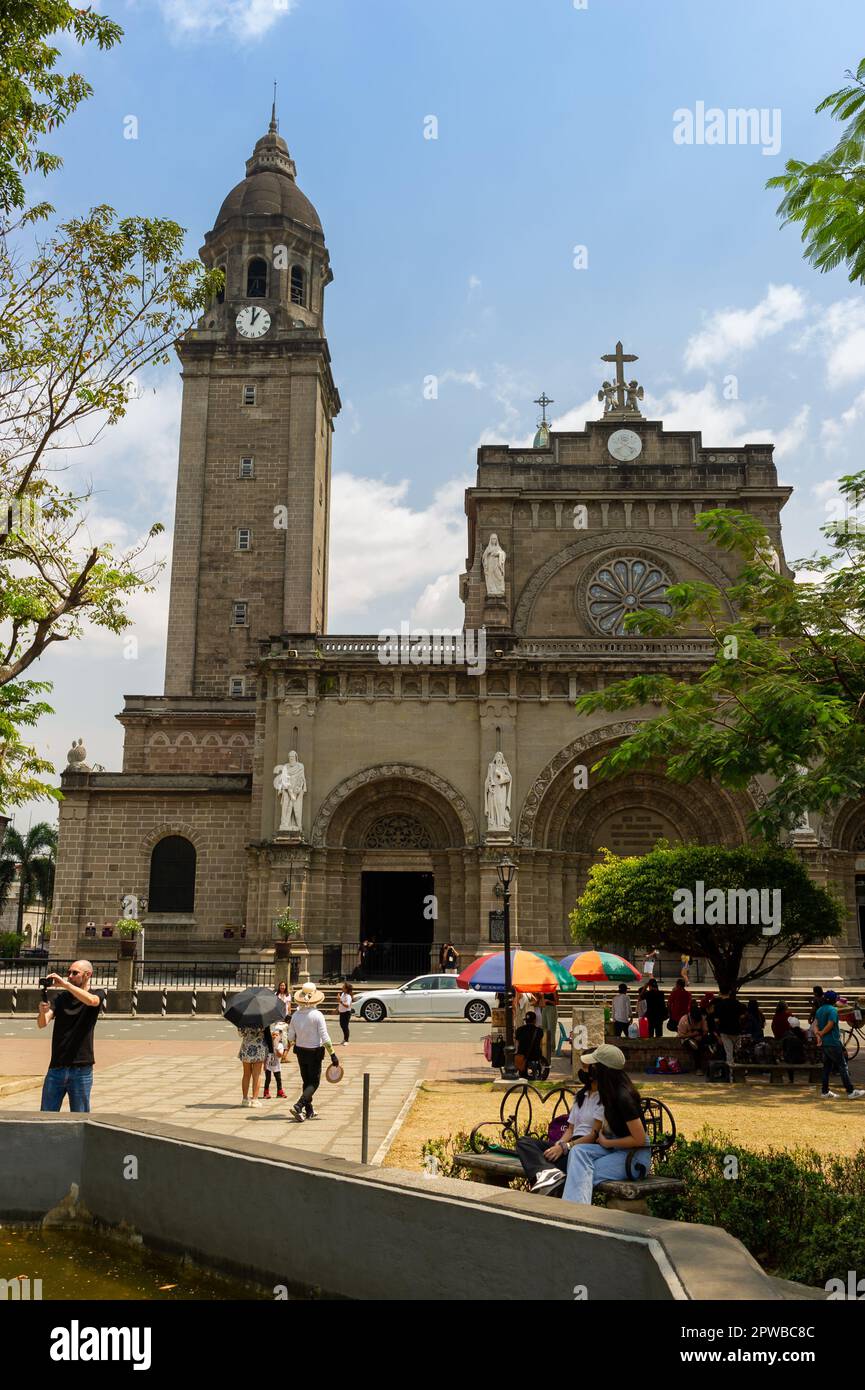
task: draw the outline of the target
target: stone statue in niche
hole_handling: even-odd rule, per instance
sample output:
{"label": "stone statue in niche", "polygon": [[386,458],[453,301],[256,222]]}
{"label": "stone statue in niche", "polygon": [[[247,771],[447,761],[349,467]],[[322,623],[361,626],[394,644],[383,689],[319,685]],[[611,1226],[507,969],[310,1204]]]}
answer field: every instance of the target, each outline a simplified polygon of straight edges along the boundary
{"label": "stone statue in niche", "polygon": [[303,799],[307,789],[304,766],[298,759],[296,751],[289,751],[287,763],[274,767],[274,787],[280,798],[281,810],[279,831],[300,834],[302,830],[302,819]]}
{"label": "stone statue in niche", "polygon": [[511,822],[511,790],[512,778],[503,753],[498,751],[489,765],[485,786],[485,812],[489,831],[505,832],[510,830]]}
{"label": "stone statue in niche", "polygon": [[482,558],[486,592],[488,597],[505,597],[505,568],[506,554],[499,544],[497,534],[492,533]]}

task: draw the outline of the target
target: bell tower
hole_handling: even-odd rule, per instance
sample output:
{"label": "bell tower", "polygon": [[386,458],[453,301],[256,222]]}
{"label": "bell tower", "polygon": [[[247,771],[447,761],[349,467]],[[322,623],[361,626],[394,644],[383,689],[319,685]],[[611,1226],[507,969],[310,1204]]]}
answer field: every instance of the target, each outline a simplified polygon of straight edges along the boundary
{"label": "bell tower", "polygon": [[296,166],[279,131],[274,104],[270,125],[246,162],[246,176],[227,196],[199,254],[205,266],[223,270],[225,287],[177,347],[182,366],[183,396],[165,683],[165,695],[244,698],[253,694],[247,664],[258,655],[258,641],[285,632],[316,634],[325,631],[332,431],[341,402],[333,380],[323,320],[324,292],[333,275],[318,213],[296,184]]}

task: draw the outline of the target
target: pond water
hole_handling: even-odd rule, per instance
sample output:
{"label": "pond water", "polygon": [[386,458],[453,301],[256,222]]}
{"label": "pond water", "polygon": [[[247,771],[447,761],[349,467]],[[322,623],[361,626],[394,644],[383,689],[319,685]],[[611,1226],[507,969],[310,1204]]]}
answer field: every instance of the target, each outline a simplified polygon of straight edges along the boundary
{"label": "pond water", "polygon": [[[273,1289],[246,1283],[199,1268],[181,1258],[163,1255],[102,1232],[67,1228],[48,1228],[0,1225],[0,1280],[29,1279],[29,1298],[37,1296],[36,1280],[41,1280],[42,1300],[137,1300],[158,1301],[224,1300],[273,1300]],[[27,1297],[27,1285],[22,1283],[22,1296]]]}

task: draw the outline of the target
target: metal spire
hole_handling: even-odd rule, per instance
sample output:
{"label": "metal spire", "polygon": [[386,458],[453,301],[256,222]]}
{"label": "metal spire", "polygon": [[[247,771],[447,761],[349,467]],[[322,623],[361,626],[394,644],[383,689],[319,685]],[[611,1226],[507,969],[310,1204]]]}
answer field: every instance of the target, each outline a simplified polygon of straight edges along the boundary
{"label": "metal spire", "polygon": [[273,96],[272,112],[269,130],[272,133],[278,133],[278,122],[276,112],[276,104],[277,82],[274,80],[273,89],[274,87]]}

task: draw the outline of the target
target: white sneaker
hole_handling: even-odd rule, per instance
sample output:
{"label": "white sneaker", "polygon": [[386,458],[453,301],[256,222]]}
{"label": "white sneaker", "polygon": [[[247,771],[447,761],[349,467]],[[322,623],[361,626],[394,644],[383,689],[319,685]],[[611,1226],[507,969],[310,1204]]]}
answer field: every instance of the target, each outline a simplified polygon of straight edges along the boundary
{"label": "white sneaker", "polygon": [[838,1094],[829,1090],[821,1093],[821,1099],[835,1099],[839,1098]]}
{"label": "white sneaker", "polygon": [[244,1097],[241,1103],[242,1107],[249,1107],[251,1103],[248,1097]]}
{"label": "white sneaker", "polygon": [[260,1100],[256,1099],[250,1099],[249,1104],[250,1108],[261,1108],[262,1104]]}
{"label": "white sneaker", "polygon": [[539,1172],[530,1190],[534,1192],[544,1192],[549,1193],[565,1183],[566,1179],[564,1174],[559,1169],[549,1169]]}
{"label": "white sneaker", "polygon": [[848,1093],[848,1099],[853,1100],[859,1099],[865,1097],[865,1090],[859,1089],[855,1089]]}

